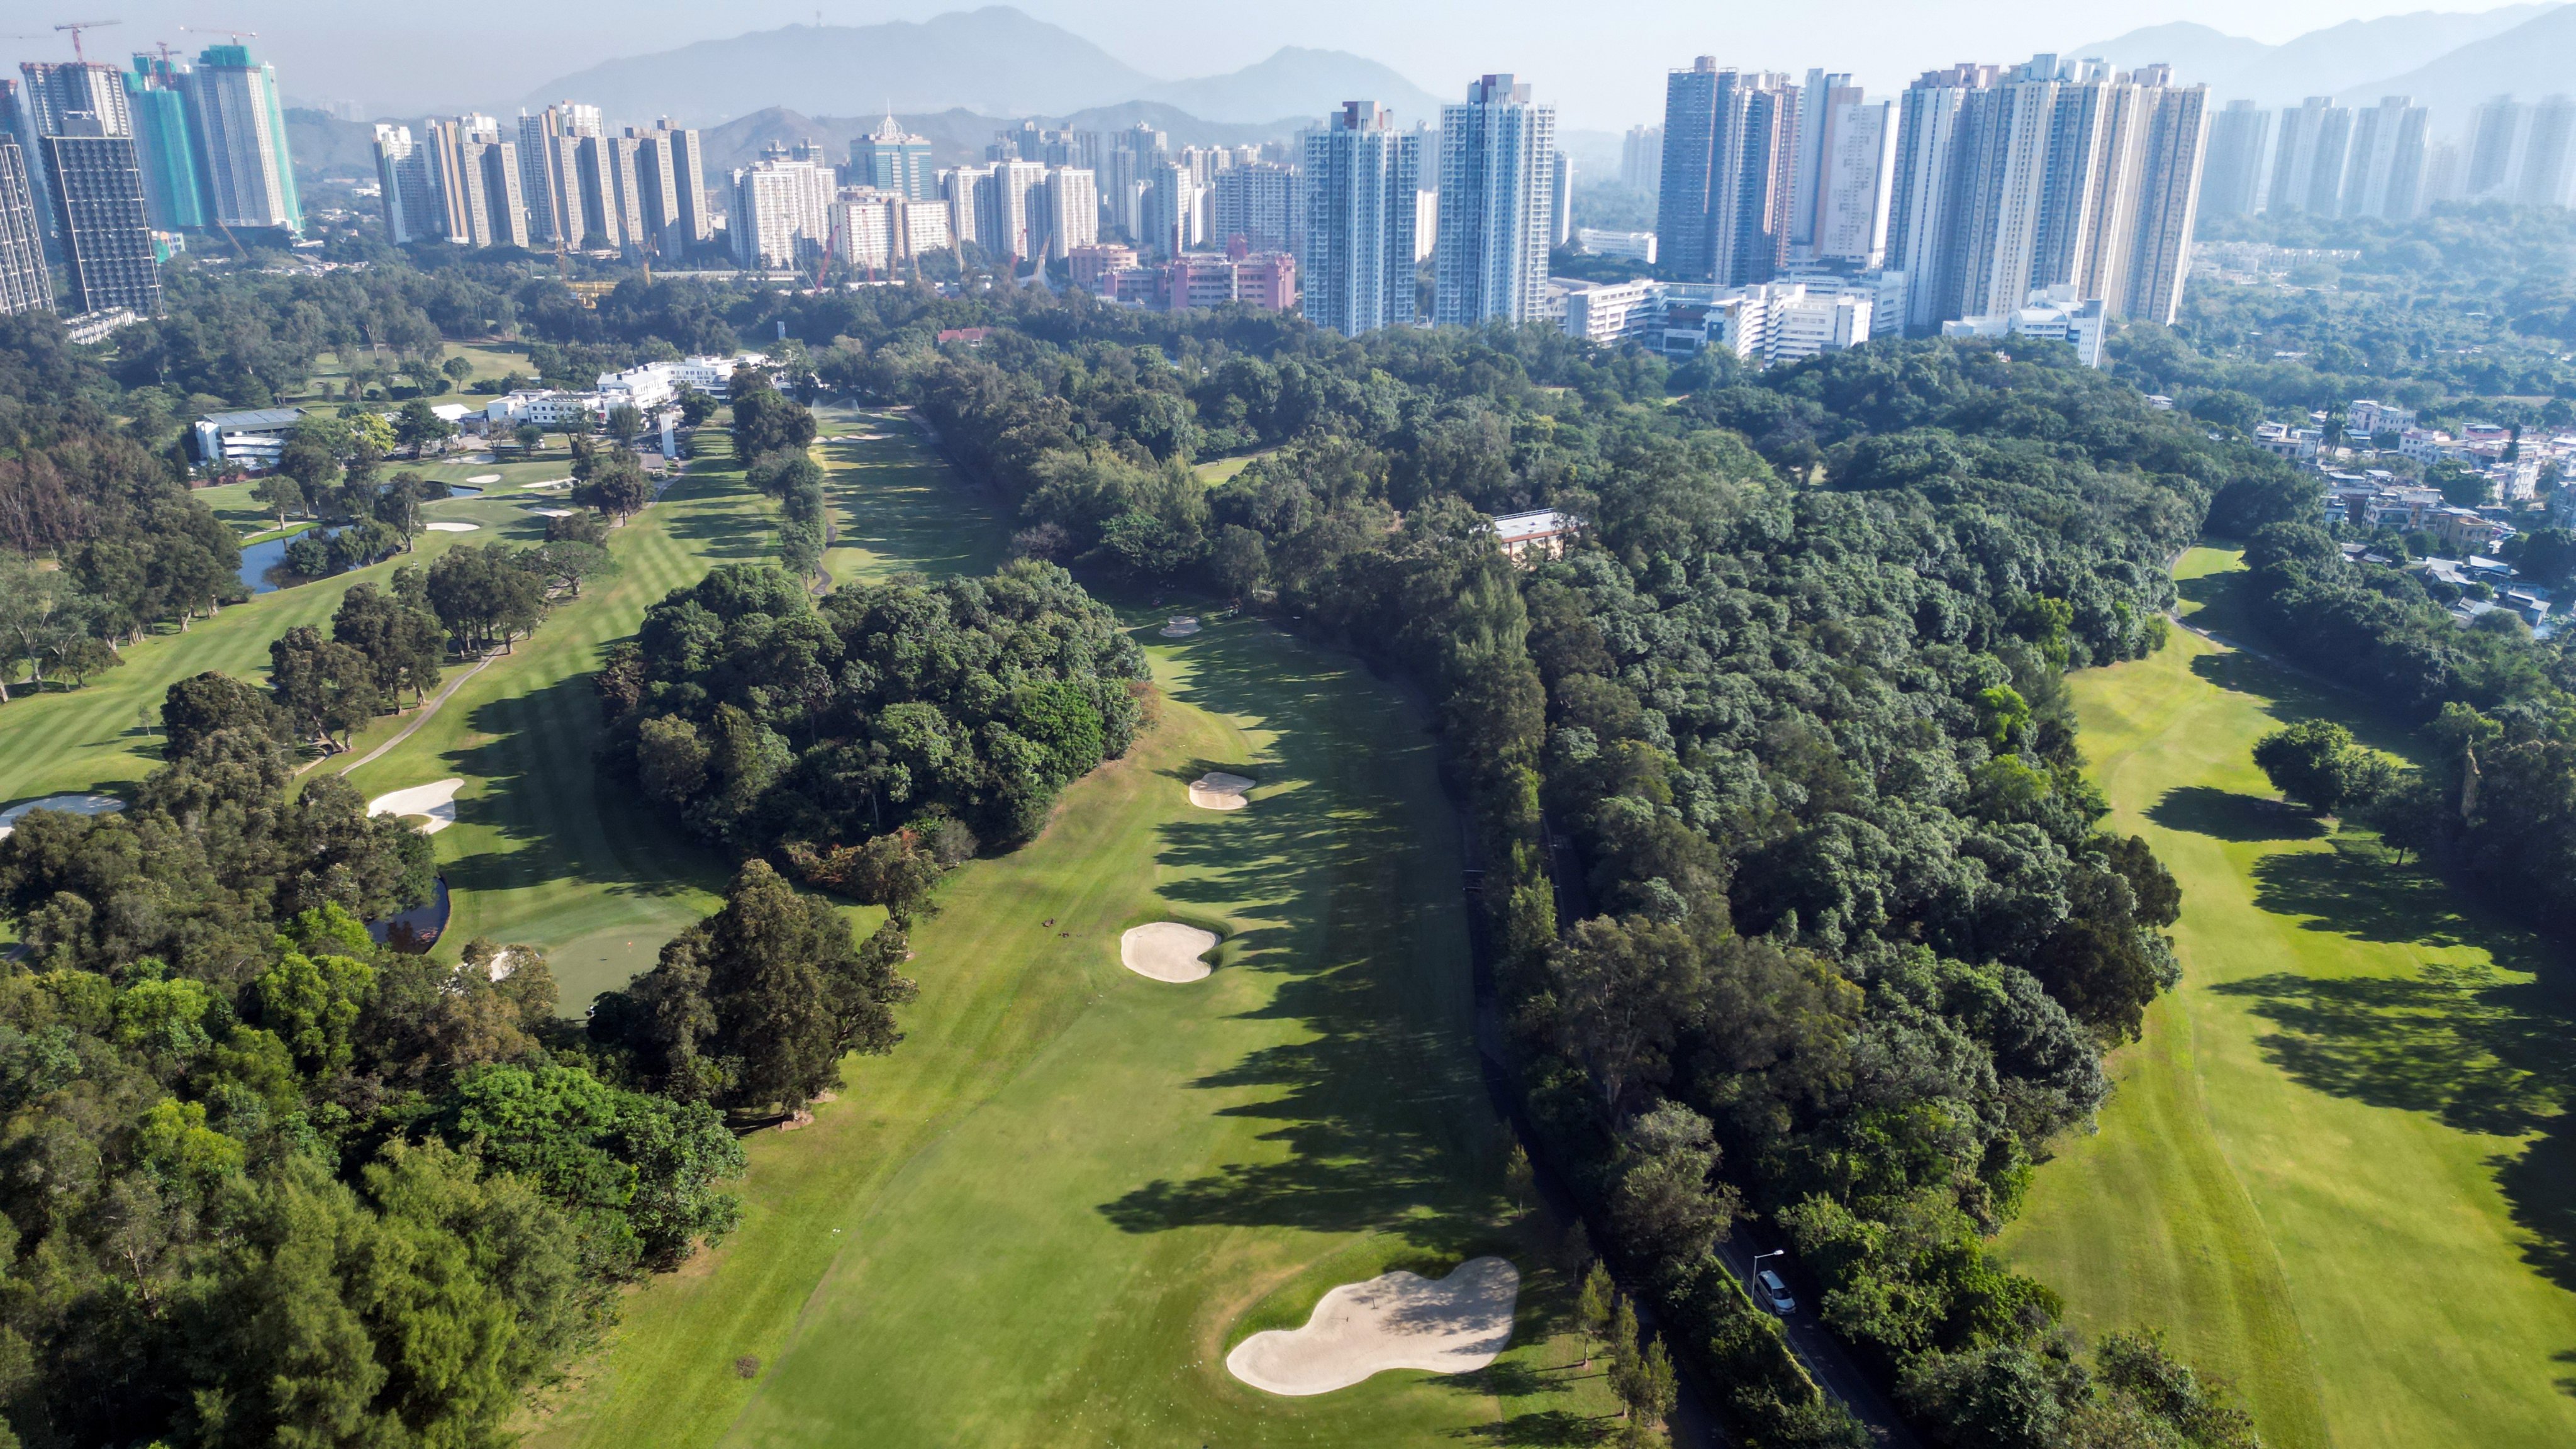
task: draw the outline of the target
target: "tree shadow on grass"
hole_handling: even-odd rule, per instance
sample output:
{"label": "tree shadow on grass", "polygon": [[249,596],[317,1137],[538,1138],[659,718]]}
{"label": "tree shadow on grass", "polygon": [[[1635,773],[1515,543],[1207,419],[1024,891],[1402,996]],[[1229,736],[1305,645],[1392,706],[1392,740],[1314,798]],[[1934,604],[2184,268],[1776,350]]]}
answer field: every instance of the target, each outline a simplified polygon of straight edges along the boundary
{"label": "tree shadow on grass", "polygon": [[1584,1446],[1608,1443],[1617,1436],[1622,1424],[1616,1419],[1603,1419],[1561,1409],[1548,1409],[1514,1416],[1503,1420],[1453,1431],[1453,1437],[1501,1446]]}
{"label": "tree shadow on grass", "polygon": [[505,846],[461,857],[442,868],[455,889],[500,892],[565,880],[585,881],[624,895],[665,896],[721,884],[727,871],[714,852],[692,841],[633,791],[603,788],[593,754],[601,725],[591,676],[584,672],[522,695],[487,700],[474,708],[468,722],[482,741],[447,755],[448,769],[487,782],[481,794],[457,802],[458,822],[490,828]]}
{"label": "tree shadow on grass", "polygon": [[2246,842],[2313,839],[2326,833],[2320,821],[2279,802],[2207,786],[2185,786],[2170,790],[2147,813],[2147,818],[2165,829],[2230,841]]}
{"label": "tree shadow on grass", "polygon": [[[1324,1232],[1389,1231],[1417,1250],[1461,1257],[1493,1241],[1501,1142],[1473,1055],[1469,964],[1451,822],[1434,792],[1404,788],[1409,775],[1428,780],[1430,747],[1397,698],[1325,655],[1248,622],[1202,635],[1184,698],[1207,709],[1249,717],[1280,733],[1275,750],[1227,768],[1281,788],[1237,812],[1190,812],[1162,827],[1158,857],[1172,874],[1162,893],[1174,901],[1264,921],[1231,941],[1230,966],[1274,976],[1272,997],[1252,1017],[1295,1023],[1295,1040],[1257,1050],[1190,1085],[1241,1099],[1216,1111],[1261,1123],[1280,1160],[1229,1164],[1192,1180],[1147,1182],[1099,1208],[1113,1224],[1138,1234],[1204,1224],[1290,1226]],[[1426,794],[1437,819],[1415,818]]]}
{"label": "tree shadow on grass", "polygon": [[2576,997],[2566,963],[2528,937],[2466,914],[2440,880],[2420,870],[2397,868],[2378,846],[2345,838],[2332,851],[2284,853],[2257,865],[2258,904],[2272,913],[2308,917],[2307,928],[2369,941],[2485,950],[2494,963],[2423,962],[2411,975],[2320,977],[2284,972],[2215,985],[2213,992],[2239,998],[2276,1029],[2258,1043],[2267,1059],[2304,1086],[2376,1106],[2431,1114],[2457,1131],[2532,1140],[2522,1149],[2497,1153],[2489,1162],[2515,1222],[2530,1234],[2524,1261],[2562,1288],[2576,1289],[2576,1147],[2562,1115],[2576,1095]]}

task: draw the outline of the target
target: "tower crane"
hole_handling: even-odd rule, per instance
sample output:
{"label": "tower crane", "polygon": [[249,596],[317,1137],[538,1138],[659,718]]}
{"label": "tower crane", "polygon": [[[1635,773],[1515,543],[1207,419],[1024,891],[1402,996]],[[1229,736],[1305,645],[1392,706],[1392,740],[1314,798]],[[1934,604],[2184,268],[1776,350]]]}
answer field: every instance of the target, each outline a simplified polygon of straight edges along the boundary
{"label": "tower crane", "polygon": [[78,63],[87,64],[81,34],[86,30],[121,25],[121,20],[106,19],[67,22],[54,25],[52,29],[57,32],[70,32]]}

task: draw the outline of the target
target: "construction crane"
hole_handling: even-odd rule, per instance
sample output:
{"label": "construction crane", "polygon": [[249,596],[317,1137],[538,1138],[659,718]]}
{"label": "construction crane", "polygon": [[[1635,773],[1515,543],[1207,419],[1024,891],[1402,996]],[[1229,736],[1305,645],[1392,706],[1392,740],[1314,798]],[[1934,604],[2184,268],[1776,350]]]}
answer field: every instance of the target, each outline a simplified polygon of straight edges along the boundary
{"label": "construction crane", "polygon": [[87,64],[81,34],[86,30],[121,25],[121,20],[108,19],[60,23],[51,28],[57,32],[69,31],[75,51],[76,61]]}
{"label": "construction crane", "polygon": [[208,27],[197,27],[181,26],[177,28],[183,33],[191,33],[203,35],[225,35],[236,45],[245,38],[258,38],[259,32],[220,26]]}

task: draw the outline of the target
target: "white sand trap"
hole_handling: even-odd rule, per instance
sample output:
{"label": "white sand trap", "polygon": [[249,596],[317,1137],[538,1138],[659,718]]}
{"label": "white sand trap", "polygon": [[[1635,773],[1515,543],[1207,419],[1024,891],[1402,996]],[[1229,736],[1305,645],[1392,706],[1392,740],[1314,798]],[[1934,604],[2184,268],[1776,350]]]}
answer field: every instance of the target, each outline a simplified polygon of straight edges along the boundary
{"label": "white sand trap", "polygon": [[1242,810],[1248,803],[1248,792],[1258,783],[1252,779],[1218,771],[1211,771],[1188,785],[1190,803],[1200,808],[1222,811]]}
{"label": "white sand trap", "polygon": [[502,481],[502,475],[497,473],[482,473],[469,476],[464,481],[471,485],[488,485]]}
{"label": "white sand trap", "polygon": [[531,513],[537,516],[551,519],[575,516],[577,510],[553,507],[531,508]]}
{"label": "white sand trap", "polygon": [[1201,626],[1194,616],[1174,616],[1159,632],[1165,637],[1185,637],[1199,632]]}
{"label": "white sand trap", "polygon": [[549,491],[567,491],[572,485],[572,479],[560,479],[536,482],[524,485],[524,491],[538,492]]}
{"label": "white sand trap", "polygon": [[1498,1256],[1473,1258],[1437,1282],[1400,1269],[1361,1283],[1338,1286],[1326,1293],[1303,1328],[1256,1333],[1237,1346],[1226,1358],[1228,1370],[1242,1382],[1278,1395],[1310,1396],[1348,1387],[1384,1370],[1413,1369],[1443,1374],[1469,1373],[1490,1365],[1509,1344],[1520,1276],[1514,1265]]}
{"label": "white sand trap", "polygon": [[400,817],[425,816],[429,822],[422,827],[424,833],[435,833],[456,822],[455,796],[464,783],[462,779],[453,778],[429,784],[390,792],[371,801],[368,808],[370,816],[391,815]]}
{"label": "white sand trap", "polygon": [[1157,922],[1129,929],[1121,937],[1121,961],[1131,971],[1154,980],[1176,984],[1192,982],[1209,977],[1212,968],[1201,958],[1219,942],[1213,932],[1173,922]]}
{"label": "white sand trap", "polygon": [[425,531],[456,533],[479,531],[480,525],[474,523],[458,521],[437,521],[423,524]]}
{"label": "white sand trap", "polygon": [[45,810],[85,816],[119,812],[125,808],[125,802],[113,796],[93,794],[64,794],[45,797],[0,810],[0,839],[8,838],[21,818],[32,811]]}

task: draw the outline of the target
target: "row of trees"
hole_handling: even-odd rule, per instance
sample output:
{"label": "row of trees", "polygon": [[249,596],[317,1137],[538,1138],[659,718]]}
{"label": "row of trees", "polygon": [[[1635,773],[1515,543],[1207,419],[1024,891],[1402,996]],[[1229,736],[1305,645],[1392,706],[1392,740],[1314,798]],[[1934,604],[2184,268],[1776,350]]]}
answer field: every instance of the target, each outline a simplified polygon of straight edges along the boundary
{"label": "row of trees", "polygon": [[2356,746],[2333,726],[2309,722],[2265,740],[2257,761],[2283,792],[2321,812],[2343,814],[2376,830],[2400,854],[2422,854],[2485,888],[2507,909],[2548,930],[2576,924],[2576,722],[2576,665],[2559,639],[2535,640],[2518,618],[2499,609],[2464,627],[2411,575],[2383,566],[2345,560],[2324,531],[2305,523],[2280,523],[2255,532],[2246,552],[2249,611],[2266,637],[2303,666],[2392,706],[2427,730],[2433,745],[2421,770]]}

